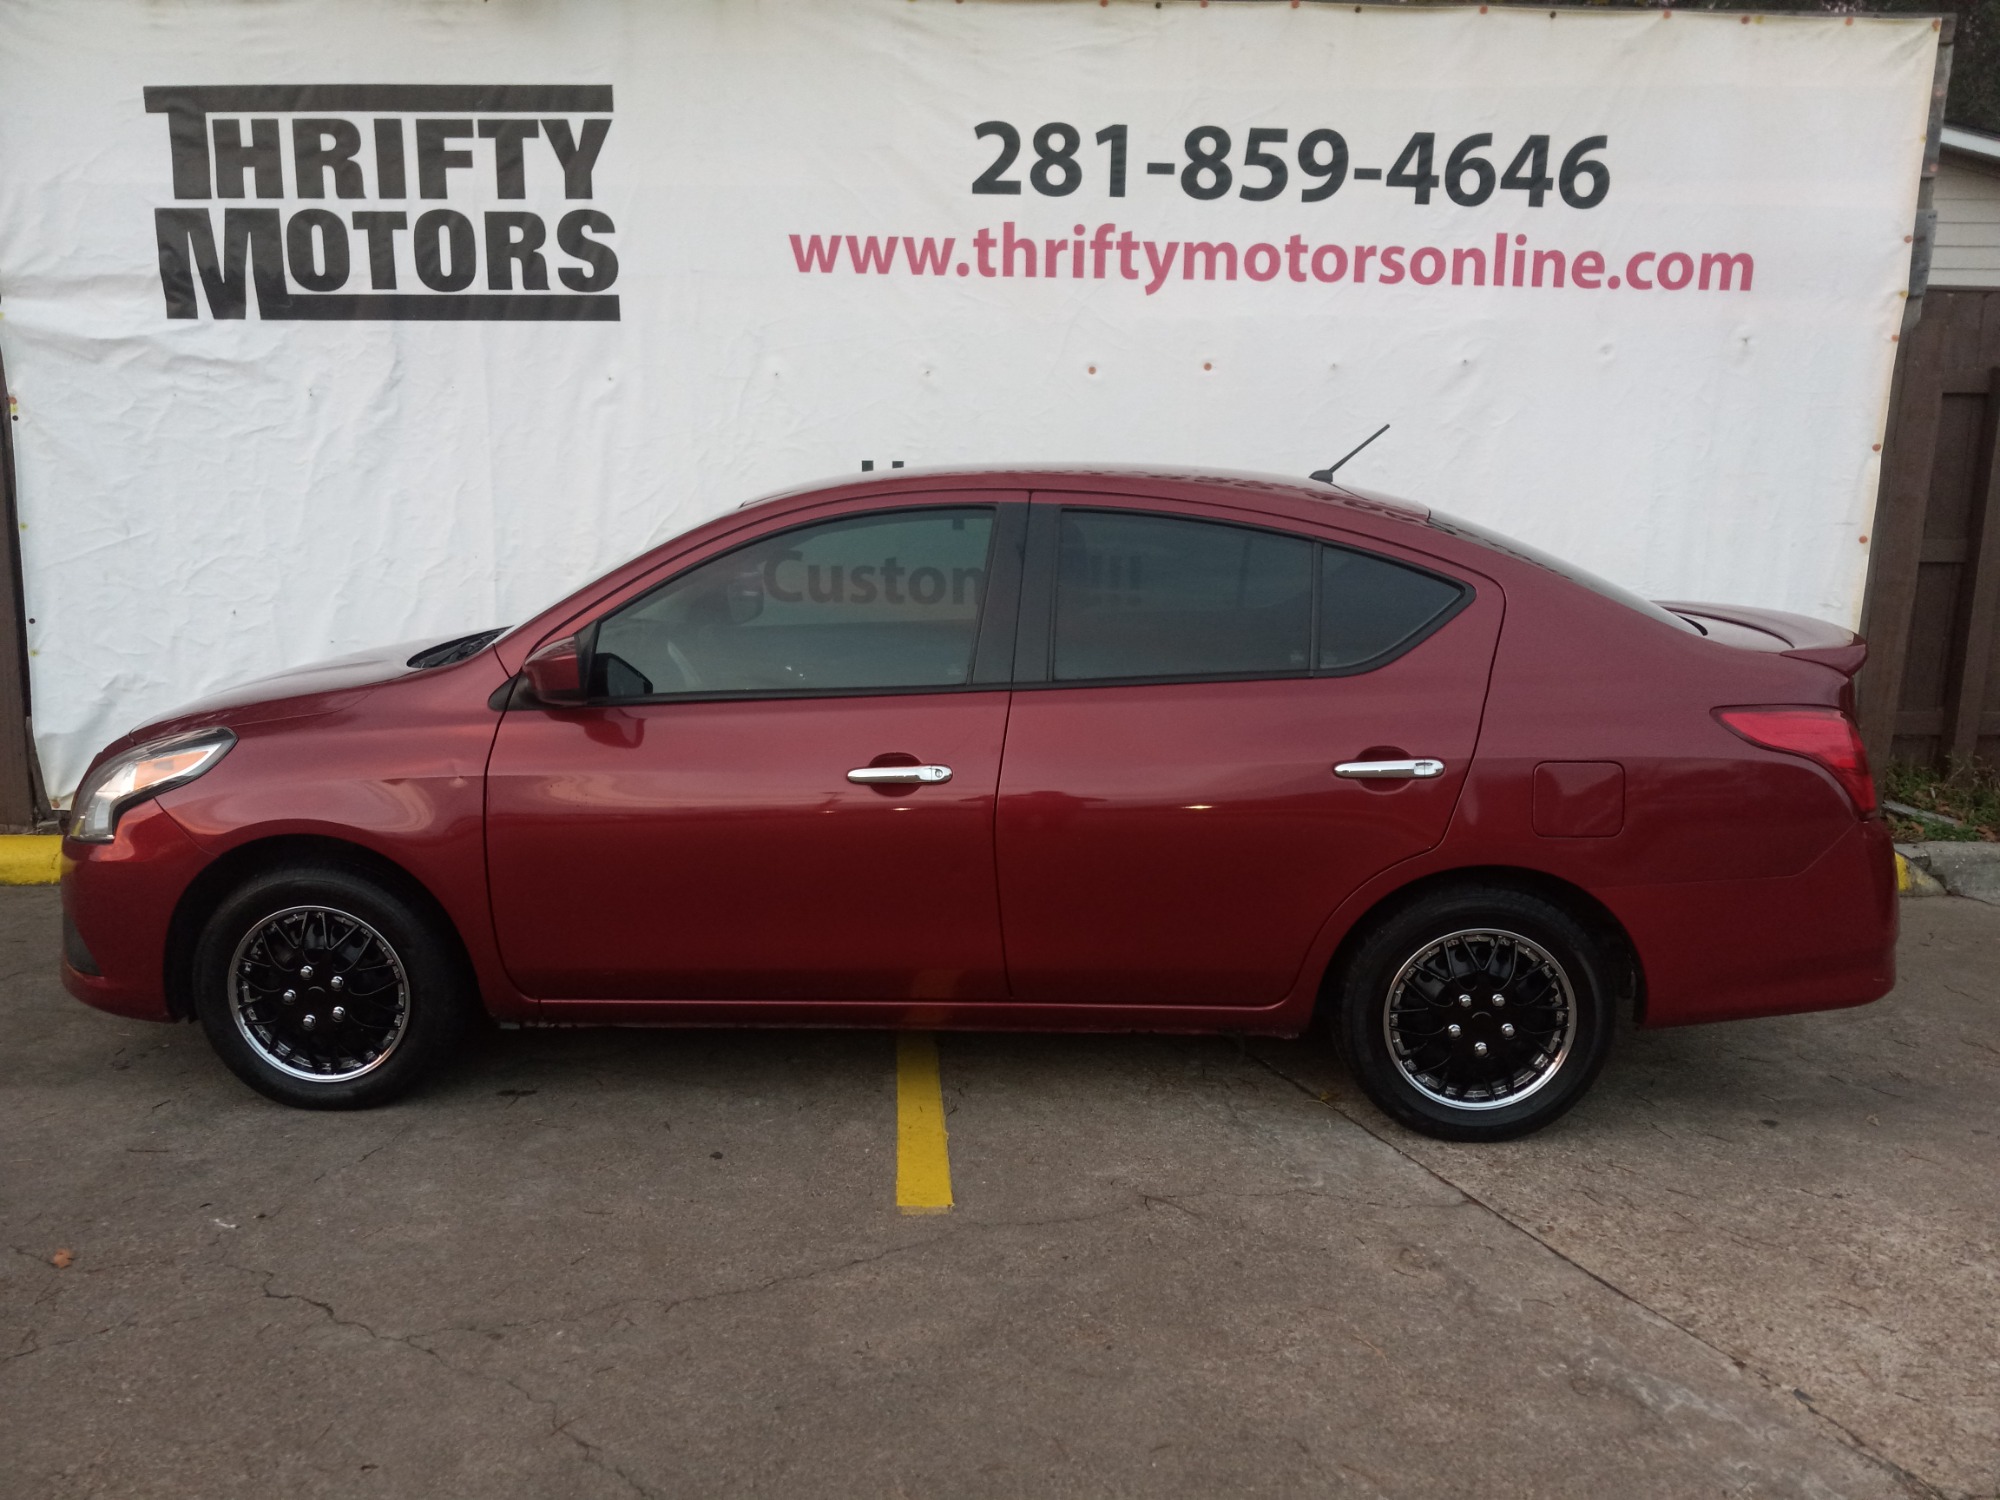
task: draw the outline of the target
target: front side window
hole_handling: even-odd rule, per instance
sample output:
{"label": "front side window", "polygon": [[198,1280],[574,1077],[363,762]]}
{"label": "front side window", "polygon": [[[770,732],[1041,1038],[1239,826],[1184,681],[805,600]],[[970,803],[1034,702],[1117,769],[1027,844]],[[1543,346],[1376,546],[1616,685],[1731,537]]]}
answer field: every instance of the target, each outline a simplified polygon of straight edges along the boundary
{"label": "front side window", "polygon": [[1068,510],[1062,515],[1056,579],[1053,669],[1055,681],[1304,674],[1310,667],[1314,544],[1304,539],[1219,523],[1126,512]]}
{"label": "front side window", "polygon": [[994,513],[989,506],[896,511],[849,517],[777,533],[701,564],[602,620],[592,654],[593,696],[623,699],[690,693],[836,692],[957,687],[968,682],[986,583]]}

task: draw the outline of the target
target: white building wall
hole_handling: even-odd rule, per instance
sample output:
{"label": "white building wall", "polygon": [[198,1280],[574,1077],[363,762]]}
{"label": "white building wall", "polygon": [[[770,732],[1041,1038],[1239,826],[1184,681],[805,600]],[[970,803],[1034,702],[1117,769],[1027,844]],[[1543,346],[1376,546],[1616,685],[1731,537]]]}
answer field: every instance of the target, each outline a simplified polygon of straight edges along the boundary
{"label": "white building wall", "polygon": [[1948,150],[1942,155],[1934,188],[1934,205],[1938,216],[1929,285],[1939,287],[2000,288],[2000,161],[1987,162]]}

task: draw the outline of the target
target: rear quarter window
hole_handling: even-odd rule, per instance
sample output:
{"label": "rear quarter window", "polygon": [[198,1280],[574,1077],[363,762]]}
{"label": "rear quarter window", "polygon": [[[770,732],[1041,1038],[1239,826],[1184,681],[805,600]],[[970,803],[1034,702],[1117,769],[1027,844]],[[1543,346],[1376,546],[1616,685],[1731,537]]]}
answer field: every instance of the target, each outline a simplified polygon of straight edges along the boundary
{"label": "rear quarter window", "polygon": [[1315,666],[1322,673],[1357,672],[1384,660],[1439,626],[1469,599],[1470,591],[1458,582],[1369,554],[1331,545],[1321,547],[1319,625]]}

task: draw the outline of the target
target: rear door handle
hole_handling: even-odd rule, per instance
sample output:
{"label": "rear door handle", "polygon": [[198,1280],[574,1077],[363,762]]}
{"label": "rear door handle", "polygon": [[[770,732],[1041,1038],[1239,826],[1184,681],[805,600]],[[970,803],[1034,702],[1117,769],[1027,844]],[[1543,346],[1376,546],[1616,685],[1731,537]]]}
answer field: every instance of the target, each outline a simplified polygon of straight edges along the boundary
{"label": "rear door handle", "polygon": [[846,774],[849,782],[866,785],[929,784],[942,783],[951,780],[952,772],[948,766],[932,764],[909,766],[873,766],[853,769]]}
{"label": "rear door handle", "polygon": [[1441,760],[1426,758],[1410,758],[1346,762],[1337,764],[1334,769],[1337,776],[1348,779],[1434,779],[1443,775],[1446,768]]}

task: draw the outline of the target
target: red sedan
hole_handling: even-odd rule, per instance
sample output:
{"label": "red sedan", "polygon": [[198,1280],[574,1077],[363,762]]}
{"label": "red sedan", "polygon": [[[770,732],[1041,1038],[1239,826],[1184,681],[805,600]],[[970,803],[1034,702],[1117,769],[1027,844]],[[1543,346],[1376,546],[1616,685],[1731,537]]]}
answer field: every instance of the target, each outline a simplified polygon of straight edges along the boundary
{"label": "red sedan", "polygon": [[198,1020],[226,1064],[255,1089],[295,1106],[351,1108],[390,1099],[443,1059],[478,1010],[504,1024],[657,1023],[1329,1033],[1379,1106],[1412,1128],[1458,1139],[1500,1139],[1542,1126],[1576,1103],[1604,1061],[1620,1011],[1655,1026],[1863,1004],[1891,989],[1897,916],[1892,851],[1849,711],[1863,645],[1848,631],[1767,610],[1649,603],[1521,545],[1422,509],[1320,484],[1235,474],[1069,469],[889,474],[786,494],[723,516],[608,574],[517,629],[328,663],[257,683],[137,730],[100,754],[78,790],[64,848],[64,981],[81,1000],[130,1017]]}

